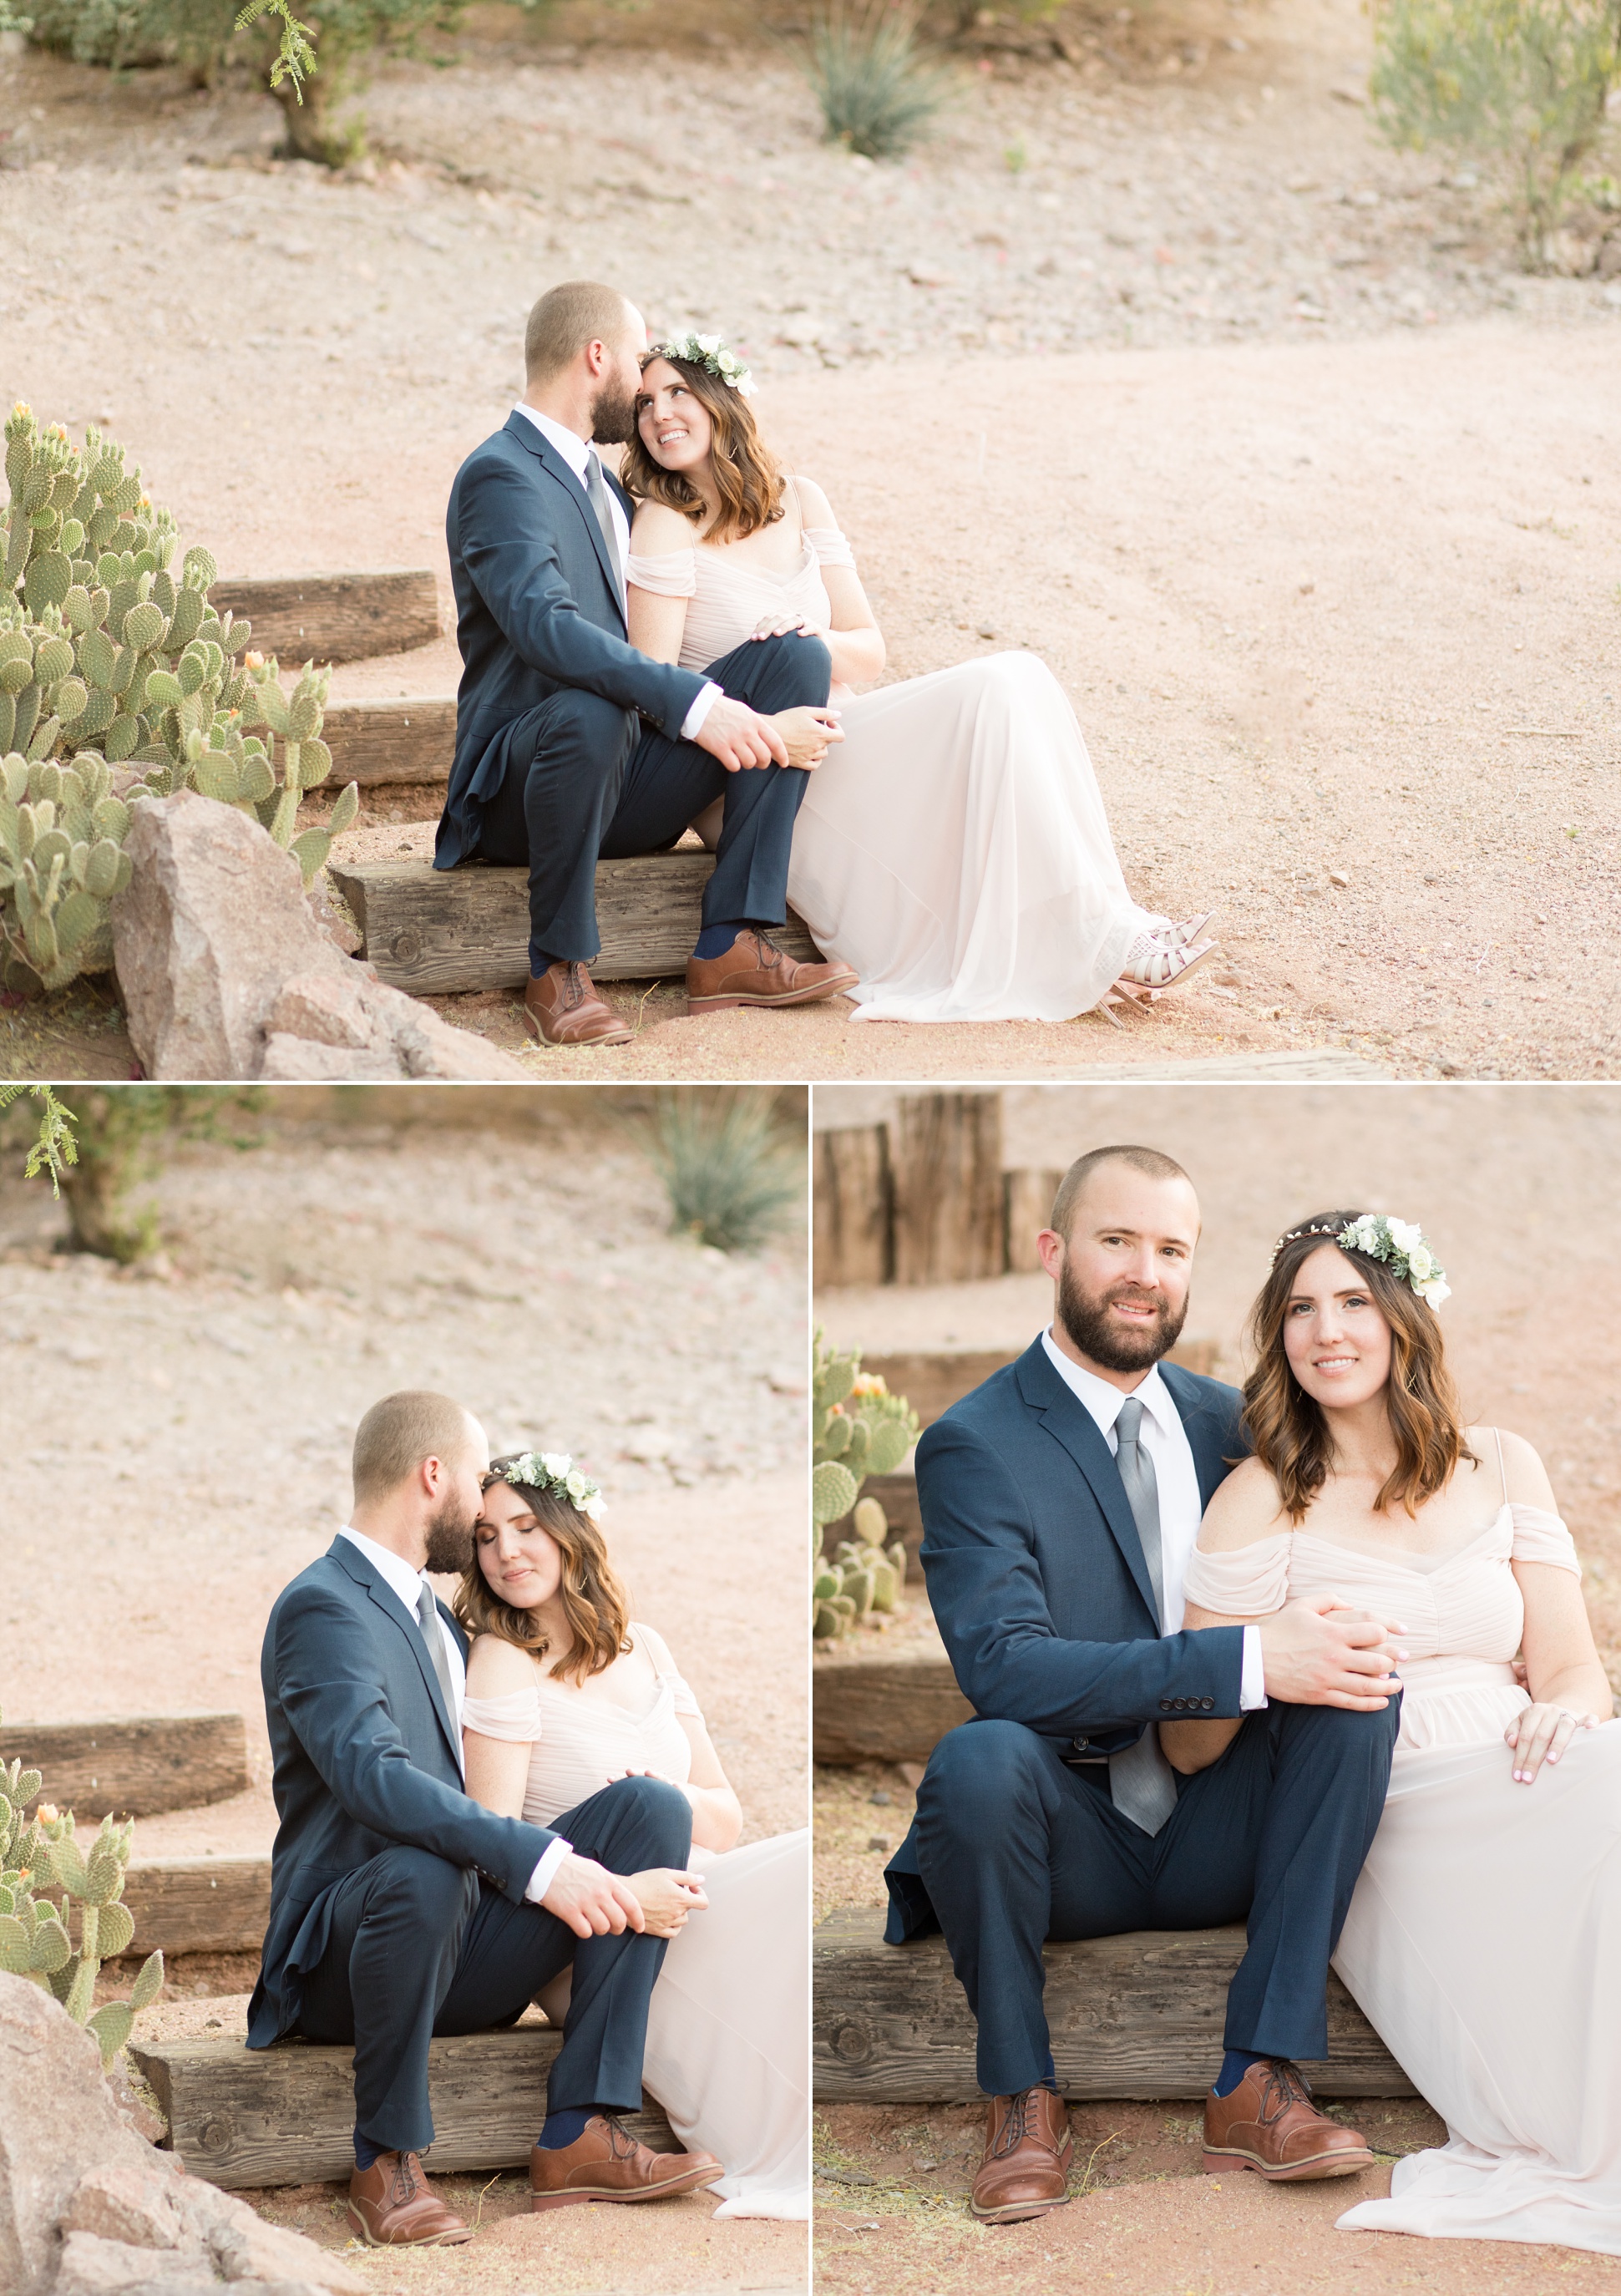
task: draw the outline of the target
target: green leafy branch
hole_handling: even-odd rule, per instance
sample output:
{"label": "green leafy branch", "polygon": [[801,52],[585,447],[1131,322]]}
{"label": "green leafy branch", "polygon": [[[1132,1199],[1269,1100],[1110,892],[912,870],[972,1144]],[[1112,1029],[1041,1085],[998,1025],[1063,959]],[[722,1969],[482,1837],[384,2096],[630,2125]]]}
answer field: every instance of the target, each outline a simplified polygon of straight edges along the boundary
{"label": "green leafy branch", "polygon": [[235,29],[244,31],[267,14],[281,20],[282,30],[278,53],[270,70],[270,86],[274,89],[288,82],[301,104],[304,81],[319,69],[311,37],[313,28],[299,21],[293,14],[287,0],[249,0],[235,20]]}
{"label": "green leafy branch", "polygon": [[75,1113],[59,1102],[51,1086],[41,1084],[0,1084],[0,1113],[26,1094],[40,1102],[39,1126],[25,1163],[25,1177],[31,1178],[48,1171],[54,1196],[60,1196],[61,1181],[69,1168],[78,1164],[78,1146],[71,1128]]}

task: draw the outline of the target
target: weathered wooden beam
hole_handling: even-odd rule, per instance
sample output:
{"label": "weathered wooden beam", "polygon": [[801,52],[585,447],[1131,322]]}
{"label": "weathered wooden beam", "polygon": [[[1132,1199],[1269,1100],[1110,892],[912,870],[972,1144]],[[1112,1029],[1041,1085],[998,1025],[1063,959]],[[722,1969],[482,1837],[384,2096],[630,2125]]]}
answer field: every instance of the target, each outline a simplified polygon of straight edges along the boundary
{"label": "weathered wooden beam", "polygon": [[886,1126],[821,1131],[815,1137],[814,1224],[814,1281],[818,1287],[880,1284],[890,1280],[892,1272],[891,1231],[892,1224]]}
{"label": "weathered wooden beam", "polygon": [[130,1860],[123,1897],[136,1923],[129,1952],[138,1958],[159,1948],[168,1956],[194,1952],[258,1952],[262,1943],[269,1915],[271,1866],[268,1856],[204,1857],[175,1859]]}
{"label": "weathered wooden beam", "polygon": [[1056,1192],[1063,1176],[1061,1171],[1048,1169],[1013,1169],[1003,1172],[1007,1268],[1010,1273],[1040,1273],[1042,1265],[1036,1246],[1036,1237],[1047,1226]]}
{"label": "weathered wooden beam", "polygon": [[893,1271],[896,1283],[913,1285],[954,1283],[1002,1275],[1006,1262],[1002,1166],[1001,1095],[991,1091],[902,1095],[888,1128],[893,1195]]}
{"label": "weathered wooden beam", "polygon": [[[168,2125],[168,2146],[178,2153],[188,2169],[228,2190],[347,2178],[353,2165],[354,2095],[351,2049],[292,2041],[265,2051],[249,2051],[239,2037],[145,2044],[137,2030],[128,2051],[154,2092]],[[562,2036],[550,2026],[528,2026],[435,2040],[430,2046],[429,2087],[436,2134],[430,2162],[434,2170],[495,2169],[525,2164],[544,2114],[545,2078]],[[640,2115],[626,2117],[627,2126],[655,2151],[680,2149],[662,2110],[651,2104]]]}
{"label": "weathered wooden beam", "polygon": [[822,1764],[842,1765],[871,1760],[926,1762],[938,1739],[972,1717],[973,1709],[959,1690],[948,1660],[939,1655],[882,1657],[856,1656],[842,1647],[816,1658],[812,1669],[814,1759]]}
{"label": "weathered wooden beam", "polygon": [[[527,870],[473,865],[438,873],[427,862],[399,861],[328,867],[363,933],[362,956],[374,964],[381,980],[416,996],[520,986],[528,977]],[[714,857],[706,851],[683,850],[600,862],[596,870],[595,894],[602,951],[590,970],[598,980],[681,976],[700,931],[702,890],[714,866]],[[793,916],[774,937],[796,958],[817,955],[801,922]]]}
{"label": "weathered wooden beam", "polygon": [[[1142,1932],[1046,1946],[1044,2001],[1060,2088],[1071,2097],[1197,2098],[1208,2088],[1221,2063],[1227,1984],[1245,1949],[1244,1930],[1236,1926],[1186,1932]],[[898,1948],[883,1945],[881,1914],[849,1908],[827,1918],[815,1931],[813,1985],[813,2082],[818,2102],[931,2103],[977,2100],[974,2023],[939,1935]],[[1320,2095],[1411,2096],[1413,2087],[1338,1980],[1330,1974],[1328,1994],[1329,2057],[1302,2067]]]}
{"label": "weathered wooden beam", "polygon": [[85,1821],[107,1814],[142,1816],[215,1802],[245,1791],[249,1784],[244,1720],[239,1712],[111,1718],[84,1723],[0,1722],[0,1760],[17,1759],[42,1772],[44,1797]]}
{"label": "weathered wooden beam", "polygon": [[383,784],[447,784],[454,757],[456,705],[454,697],[414,700],[360,701],[327,708],[322,734],[333,756],[332,774],[321,789],[337,791],[352,780],[364,788]]}
{"label": "weathered wooden beam", "polygon": [[400,652],[434,642],[440,633],[437,581],[431,569],[264,578],[221,578],[209,590],[210,603],[251,621],[251,643],[256,651],[275,654],[286,668],[304,662],[335,663]]}

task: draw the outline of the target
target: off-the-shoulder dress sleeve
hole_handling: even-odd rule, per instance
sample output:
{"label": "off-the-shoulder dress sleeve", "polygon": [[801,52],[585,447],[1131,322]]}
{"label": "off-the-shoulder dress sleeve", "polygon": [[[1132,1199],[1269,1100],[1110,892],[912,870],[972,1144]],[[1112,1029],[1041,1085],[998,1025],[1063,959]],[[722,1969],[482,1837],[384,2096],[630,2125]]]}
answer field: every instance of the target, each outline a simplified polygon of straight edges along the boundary
{"label": "off-the-shoulder dress sleeve", "polygon": [[481,1736],[513,1742],[534,1742],[543,1736],[541,1704],[537,1690],[532,1687],[492,1697],[467,1697],[463,1707],[463,1726]]}
{"label": "off-the-shoulder dress sleeve", "polygon": [[1549,1564],[1581,1576],[1581,1565],[1575,1548],[1573,1538],[1563,1521],[1555,1513],[1510,1502],[1512,1529],[1511,1559],[1516,1562]]}
{"label": "off-the-shoulder dress sleeve", "polygon": [[855,562],[851,546],[842,531],[835,528],[807,527],[804,529],[805,538],[810,545],[819,565],[854,568]]}
{"label": "off-the-shoulder dress sleeve", "polygon": [[632,1634],[641,1638],[651,1660],[659,1682],[671,1690],[674,1713],[689,1715],[702,1721],[701,1710],[692,1690],[677,1669],[668,1647],[661,1635],[643,1622],[632,1622]]}
{"label": "off-the-shoulder dress sleeve", "polygon": [[1254,1619],[1282,1609],[1287,1597],[1290,1553],[1290,1536],[1281,1532],[1233,1550],[1210,1554],[1196,1548],[1189,1564],[1184,1585],[1185,1599],[1217,1615]]}
{"label": "off-the-shoulder dress sleeve", "polygon": [[627,582],[647,592],[666,596],[692,597],[697,590],[695,550],[692,548],[654,556],[630,553],[626,562]]}

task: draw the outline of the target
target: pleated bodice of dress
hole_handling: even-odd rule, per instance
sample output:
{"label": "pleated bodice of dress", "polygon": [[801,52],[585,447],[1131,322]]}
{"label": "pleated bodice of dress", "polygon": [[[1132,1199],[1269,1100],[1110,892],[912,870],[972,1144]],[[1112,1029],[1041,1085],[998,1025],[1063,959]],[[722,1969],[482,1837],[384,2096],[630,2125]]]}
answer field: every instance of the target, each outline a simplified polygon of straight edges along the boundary
{"label": "pleated bodice of dress", "polygon": [[532,1745],[522,1815],[528,1823],[547,1826],[628,1769],[651,1770],[676,1784],[685,1784],[691,1772],[692,1744],[678,1718],[683,1713],[702,1718],[696,1700],[657,1632],[633,1620],[628,1632],[654,1665],[655,1686],[650,1698],[643,1685],[633,1704],[621,1703],[600,1687],[602,1677],[585,1688],[554,1682],[536,1667],[532,1687],[495,1697],[467,1698],[463,1710],[464,1727],[480,1735]]}
{"label": "pleated bodice of dress", "polygon": [[634,586],[658,594],[681,596],[689,600],[678,662],[683,668],[703,670],[744,642],[765,616],[798,614],[814,631],[826,632],[831,625],[831,608],[821,571],[822,564],[851,564],[849,545],[837,529],[804,529],[800,557],[793,568],[780,572],[732,548],[702,545],[655,556],[630,555],[626,579]]}
{"label": "pleated bodice of dress", "polygon": [[1248,1618],[1266,1617],[1289,1601],[1333,1593],[1375,1615],[1401,1622],[1407,1658],[1399,1668],[1405,1692],[1396,1753],[1500,1739],[1506,1726],[1529,1702],[1510,1668],[1524,1633],[1524,1603],[1512,1568],[1514,1562],[1544,1563],[1580,1574],[1574,1542],[1560,1518],[1545,1511],[1505,1502],[1488,1523],[1452,1553],[1435,1557],[1360,1547],[1321,1538],[1302,1527],[1218,1554],[1196,1552],[1186,1576],[1186,1599],[1218,1614]]}

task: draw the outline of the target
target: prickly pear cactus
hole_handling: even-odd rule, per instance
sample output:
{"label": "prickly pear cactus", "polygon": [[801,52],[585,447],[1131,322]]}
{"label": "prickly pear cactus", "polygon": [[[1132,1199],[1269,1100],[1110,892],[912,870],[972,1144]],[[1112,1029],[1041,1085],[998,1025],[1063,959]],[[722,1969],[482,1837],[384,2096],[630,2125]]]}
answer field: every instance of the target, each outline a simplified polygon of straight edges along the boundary
{"label": "prickly pear cactus", "polygon": [[307,886],[359,807],[353,783],[339,798],[327,825],[297,832],[299,800],[331,774],[331,754],[320,739],[328,676],[308,665],[291,695],[282,693],[277,663],[245,652],[250,626],[208,603],[218,570],[208,551],[185,551],[177,579],[170,567],[179,543],[174,519],[143,494],[139,468],[126,472],[124,451],[88,428],[78,449],[61,424],[44,428],[20,402],[4,424],[7,505],[0,519],[0,755],[6,762],[6,804],[30,811],[30,821],[0,823],[0,929],[7,986],[57,985],[111,963],[104,857],[83,881],[75,875],[75,840],[61,852],[62,824],[39,820],[35,791],[13,792],[12,766],[67,767],[98,792],[90,804],[121,808],[121,825],[97,833],[120,851],[134,803],[189,787],[250,812],[298,861]]}
{"label": "prickly pear cactus", "polygon": [[[41,1791],[41,1774],[13,1762],[0,1768],[0,1969],[41,1985],[95,2036],[105,2067],[128,2038],[135,2014],[156,1999],[164,1980],[161,1952],[150,1955],[138,1971],[128,2001],[93,2005],[96,1980],[102,1962],[124,1953],[133,1940],[135,1922],[121,1900],[133,1839],[133,1821],[119,1827],[109,1815],[88,1846],[77,1836],[73,1816],[40,1800],[31,1820],[24,1813]],[[76,1900],[78,1936],[72,1935]]]}
{"label": "prickly pear cactus", "polygon": [[111,772],[102,758],[86,751],[67,766],[49,761],[30,763],[16,751],[0,759],[0,926],[9,972],[13,966],[34,974],[46,988],[61,986],[80,971],[103,969],[112,962],[109,904],[129,883],[131,865],[121,847],[129,824],[129,808],[111,792]]}
{"label": "prickly pear cactus", "polygon": [[[867,1474],[894,1472],[917,1439],[921,1423],[905,1399],[889,1395],[881,1376],[861,1373],[859,1352],[839,1353],[825,1346],[818,1331],[813,1381],[813,1634],[820,1641],[849,1632],[872,1611],[892,1612],[905,1577],[905,1546],[885,1544],[889,1527],[876,1500],[857,1500],[861,1483]],[[856,1538],[841,1542],[831,1561],[820,1554],[821,1535],[827,1524],[839,1521],[854,1509]]]}

